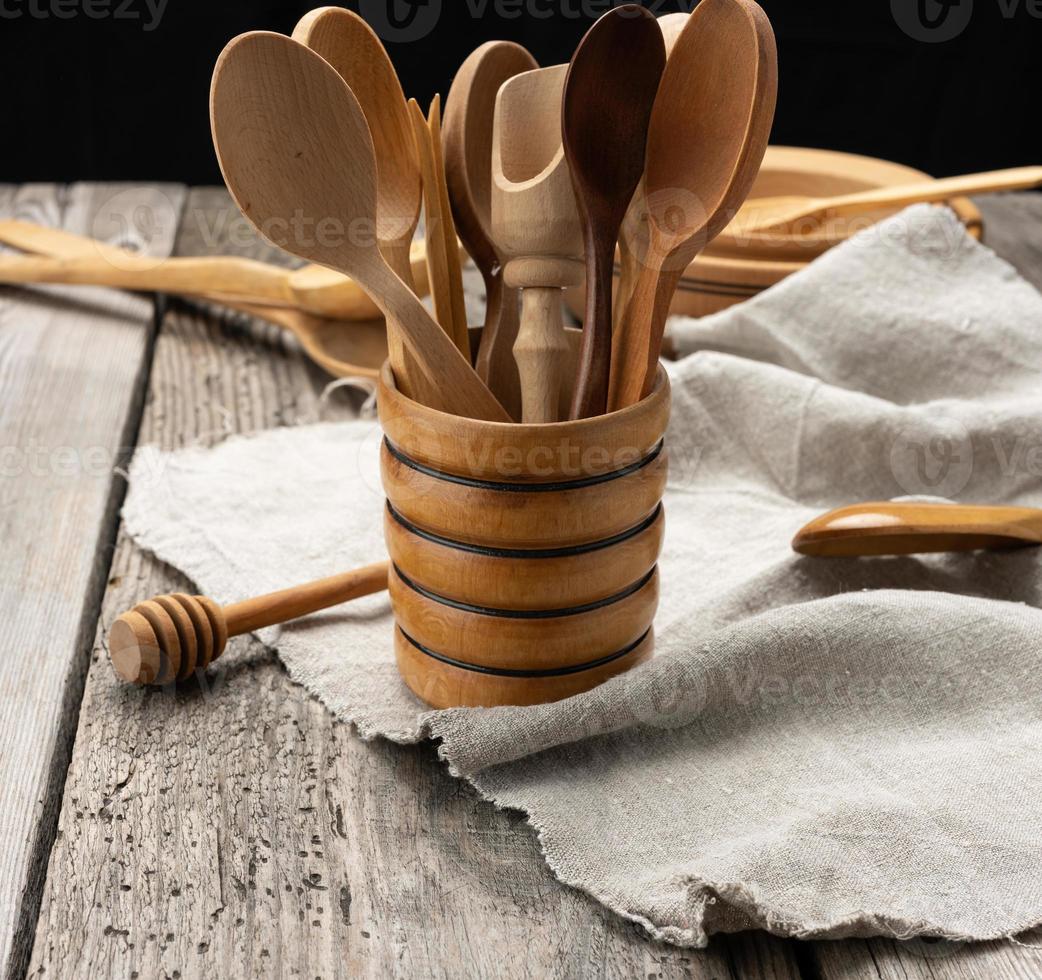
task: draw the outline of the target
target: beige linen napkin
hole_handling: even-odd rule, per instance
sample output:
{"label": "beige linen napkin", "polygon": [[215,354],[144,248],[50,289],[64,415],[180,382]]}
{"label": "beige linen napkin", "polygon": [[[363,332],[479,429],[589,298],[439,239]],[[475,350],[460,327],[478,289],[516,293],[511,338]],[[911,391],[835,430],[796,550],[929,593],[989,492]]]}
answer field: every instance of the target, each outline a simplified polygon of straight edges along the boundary
{"label": "beige linen napkin", "polygon": [[[700,946],[711,932],[756,926],[792,936],[933,935],[982,939],[1012,934],[1042,921],[1042,670],[1042,566],[1038,552],[822,561],[795,556],[788,543],[801,524],[823,509],[860,500],[926,494],[964,501],[1042,505],[1042,296],[989,250],[968,239],[950,211],[919,205],[852,240],[760,297],[711,318],[672,324],[685,358],[671,368],[674,397],[657,652],[654,661],[583,696],[535,708],[428,711],[401,684],[394,669],[388,601],[378,595],[264,634],[295,678],[366,736],[404,741],[436,736],[449,766],[497,804],[526,811],[556,875],[669,941]],[[382,552],[375,421],[276,430],[168,455],[144,448],[135,458],[123,517],[135,540],[190,576],[206,594],[228,601],[376,560]]]}

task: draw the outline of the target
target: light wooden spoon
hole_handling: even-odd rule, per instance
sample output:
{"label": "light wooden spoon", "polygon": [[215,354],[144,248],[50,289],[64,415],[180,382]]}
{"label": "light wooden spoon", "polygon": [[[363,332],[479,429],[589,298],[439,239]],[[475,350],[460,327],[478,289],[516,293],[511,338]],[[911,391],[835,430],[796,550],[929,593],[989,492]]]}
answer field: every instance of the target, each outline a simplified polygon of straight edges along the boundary
{"label": "light wooden spoon", "polygon": [[[334,377],[362,377],[375,379],[387,358],[385,323],[382,318],[346,320],[314,315],[302,310],[250,301],[242,297],[199,292],[190,289],[177,291],[193,300],[222,305],[279,326],[294,334],[308,357]],[[30,256],[0,256],[0,282],[7,262],[27,260],[53,263],[60,270],[69,260],[100,261],[119,267],[129,259],[138,258],[137,253],[87,237],[64,231],[11,220],[0,222],[0,242],[37,253]],[[347,283],[358,294],[358,309],[368,311],[371,317],[380,317],[379,310],[357,284],[321,266],[307,266]],[[412,261],[422,284],[426,275],[423,242],[415,242]],[[57,277],[31,281],[65,282]],[[154,291],[159,287],[151,285],[142,288]],[[200,257],[199,261],[208,261],[210,257]]]}
{"label": "light wooden spoon", "polygon": [[[643,177],[634,194],[621,226],[618,241],[619,275],[613,301],[613,333],[618,327],[624,310],[632,293],[638,270],[638,260],[641,238],[645,237],[646,209]],[[660,16],[656,22],[661,30],[667,60],[690,16],[686,11]]]}
{"label": "light wooden spoon", "polygon": [[440,152],[440,96],[436,95],[430,109],[429,116],[425,117],[417,102],[410,98],[409,108],[419,155],[423,184],[425,235],[429,275],[436,319],[465,356],[469,357],[470,349],[458,248],[454,223],[448,204],[444,167]]}
{"label": "light wooden spoon", "polygon": [[799,531],[792,543],[792,548],[800,554],[825,557],[855,557],[1012,548],[1042,544],[1042,510],[1033,508],[901,502],[872,502],[839,508],[812,520]]}
{"label": "light wooden spoon", "polygon": [[1028,189],[1042,185],[1042,167],[1025,167],[890,186],[838,196],[821,198],[791,196],[750,200],[725,234],[729,236],[763,232],[797,234],[809,232],[829,218],[879,209],[903,207],[914,203],[946,201],[958,196]]}
{"label": "light wooden spoon", "polygon": [[699,250],[731,220],[752,186],[767,146],[777,90],[777,65],[774,35],[766,15],[753,0],[702,0],[691,14],[666,64],[649,127],[644,187],[647,212],[638,277],[613,340],[609,409],[620,409],[636,403],[652,388],[669,304],[682,275]]}
{"label": "light wooden spoon", "polygon": [[[509,417],[439,326],[432,319],[406,284],[389,268],[373,232],[377,221],[376,163],[368,124],[354,95],[338,73],[310,49],[284,36],[260,32],[243,35],[230,42],[217,61],[211,89],[211,123],[218,159],[229,190],[247,219],[270,241],[292,253],[352,276],[401,330],[404,341],[433,390],[430,407],[462,416],[507,422]],[[301,216],[333,226],[326,234],[295,234],[294,223]]]}
{"label": "light wooden spoon", "polygon": [[[419,218],[422,197],[419,156],[401,83],[380,39],[360,15],[342,8],[325,6],[314,9],[303,16],[294,29],[292,38],[319,54],[340,74],[358,100],[371,134],[377,165],[376,235],[387,264],[412,289],[408,253]],[[397,323],[388,323],[388,347],[393,370],[419,400],[429,403],[436,395],[412,359]]]}
{"label": "light wooden spoon", "polygon": [[[105,286],[133,290],[210,296],[215,301],[236,301],[302,311],[307,314],[350,321],[379,318],[379,309],[358,285],[337,272],[313,264],[294,271],[251,259],[229,256],[175,257],[158,261],[123,249],[117,258],[103,257],[95,251],[58,257],[39,255],[0,255],[0,283],[15,284],[43,283]],[[426,292],[426,245],[417,241],[413,251],[413,263],[421,294]]]}
{"label": "light wooden spoon", "polygon": [[486,315],[475,365],[478,373],[514,418],[521,419],[521,400],[519,376],[512,349],[519,328],[519,297],[516,289],[504,286],[502,271],[504,260],[494,244],[491,225],[492,132],[496,98],[501,85],[513,76],[538,68],[535,59],[522,46],[506,41],[491,41],[480,46],[463,62],[448,93],[443,123],[443,144],[448,190],[457,232],[485,281]]}
{"label": "light wooden spoon", "polygon": [[[565,82],[562,112],[563,141],[583,228],[586,269],[586,304],[579,366],[569,418],[580,419],[606,412],[612,343],[612,294],[615,248],[625,214],[644,171],[648,125],[666,59],[662,33],[652,14],[640,6],[629,4],[607,11],[587,32],[573,55]],[[624,73],[618,67],[624,63],[628,66]]]}

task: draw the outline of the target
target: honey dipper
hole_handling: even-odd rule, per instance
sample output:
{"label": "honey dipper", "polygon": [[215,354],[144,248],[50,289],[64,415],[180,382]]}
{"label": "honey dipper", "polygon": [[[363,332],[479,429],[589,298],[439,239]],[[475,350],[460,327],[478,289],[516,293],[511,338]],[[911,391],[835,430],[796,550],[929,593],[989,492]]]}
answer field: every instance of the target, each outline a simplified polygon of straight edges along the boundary
{"label": "honey dipper", "polygon": [[294,619],[388,587],[388,562],[384,561],[333,576],[221,607],[210,598],[179,593],[164,595],[139,603],[116,619],[109,632],[108,643],[113,670],[122,680],[139,685],[160,685],[187,678],[197,669],[204,669],[224,652],[228,638]]}

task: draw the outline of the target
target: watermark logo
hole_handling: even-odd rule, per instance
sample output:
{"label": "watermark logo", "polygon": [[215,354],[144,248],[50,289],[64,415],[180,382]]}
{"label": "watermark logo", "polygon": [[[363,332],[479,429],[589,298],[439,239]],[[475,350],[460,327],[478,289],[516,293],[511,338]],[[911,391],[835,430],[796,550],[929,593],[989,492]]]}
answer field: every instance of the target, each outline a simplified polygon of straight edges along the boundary
{"label": "watermark logo", "polygon": [[891,448],[890,457],[891,470],[898,484],[910,495],[927,495],[954,498],[963,490],[969,481],[973,468],[973,445],[968,431],[962,423],[954,419],[937,419],[931,426],[931,431],[927,434],[921,426],[910,426],[899,433]]}
{"label": "watermark logo", "polygon": [[37,20],[66,20],[82,17],[92,20],[112,20],[133,21],[139,24],[144,32],[154,31],[159,25],[165,12],[168,0],[0,0],[0,19],[11,20],[25,18]]}
{"label": "watermark logo", "polygon": [[433,31],[441,16],[442,0],[360,0],[359,11],[361,15],[383,41],[397,43],[412,42],[423,39]]}
{"label": "watermark logo", "polygon": [[926,43],[942,43],[952,40],[961,35],[968,25],[973,11],[973,0],[891,0],[891,9],[894,20],[904,33],[915,40]]}

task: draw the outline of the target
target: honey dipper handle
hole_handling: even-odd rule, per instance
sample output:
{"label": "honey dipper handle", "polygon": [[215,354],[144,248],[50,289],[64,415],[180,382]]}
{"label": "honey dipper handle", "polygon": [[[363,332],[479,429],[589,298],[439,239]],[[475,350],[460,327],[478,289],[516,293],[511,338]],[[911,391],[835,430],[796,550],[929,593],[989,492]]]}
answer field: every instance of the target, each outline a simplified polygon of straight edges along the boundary
{"label": "honey dipper handle", "polygon": [[224,609],[229,636],[238,635],[281,623],[366,595],[386,589],[388,584],[389,563],[384,561],[330,577],[228,605]]}

